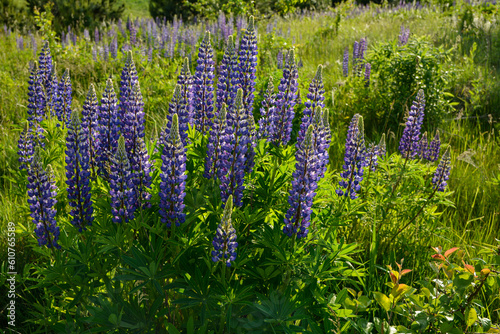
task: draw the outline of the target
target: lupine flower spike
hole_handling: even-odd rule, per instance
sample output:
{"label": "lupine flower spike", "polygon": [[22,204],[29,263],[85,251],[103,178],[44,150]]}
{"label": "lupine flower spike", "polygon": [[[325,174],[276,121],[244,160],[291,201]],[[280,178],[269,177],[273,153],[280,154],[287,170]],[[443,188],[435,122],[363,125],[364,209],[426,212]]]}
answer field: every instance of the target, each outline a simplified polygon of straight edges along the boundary
{"label": "lupine flower spike", "polygon": [[379,147],[373,143],[370,143],[367,150],[366,155],[366,164],[369,168],[371,171],[375,171],[378,164],[379,151]]}
{"label": "lupine flower spike", "polygon": [[442,157],[437,168],[432,180],[434,187],[437,191],[444,192],[447,185],[447,181],[450,175],[451,167],[450,149],[448,147]]}
{"label": "lupine flower spike", "polygon": [[72,112],[71,121],[68,125],[68,131],[66,139],[66,169],[68,200],[71,207],[71,222],[79,231],[86,230],[86,226],[92,225],[93,204],[91,198],[90,175],[90,167],[89,163],[90,157],[90,152],[89,143],[87,137],[87,132],[83,129],[76,111]]}
{"label": "lupine flower spike", "polygon": [[45,113],[46,100],[42,81],[40,72],[36,62],[32,62],[34,63],[30,63],[30,75],[28,83],[28,121],[31,122],[35,121],[37,122],[41,122]]}
{"label": "lupine flower spike", "polygon": [[113,87],[113,83],[111,79],[107,80],[105,91],[102,95],[99,118],[99,152],[98,159],[99,171],[101,175],[107,176],[108,172],[106,167],[109,163],[112,155],[116,152],[118,139],[120,131],[120,121],[118,118],[118,111],[117,98]]}
{"label": "lupine flower spike", "polygon": [[21,132],[20,137],[18,141],[18,160],[20,164],[20,170],[28,170],[28,167],[32,164],[34,152],[35,152],[36,143],[34,134],[33,127],[30,127],[27,123],[26,129]]}
{"label": "lupine flower spike", "polygon": [[[189,66],[189,59],[186,57],[184,60],[180,73],[177,80],[177,84],[180,85],[180,92],[182,97],[179,102],[180,104],[178,116],[179,118],[179,127],[181,138],[184,138],[182,143],[185,143],[185,139],[187,136],[188,123],[192,125],[194,124],[193,115],[193,106],[194,102],[193,89],[193,77],[191,74]],[[169,133],[170,129],[169,127],[167,133]]]}
{"label": "lupine flower spike", "polygon": [[217,85],[217,94],[216,105],[218,114],[221,110],[224,103],[230,110],[233,106],[234,98],[235,98],[238,86],[239,79],[237,51],[234,44],[233,37],[229,35],[226,48],[219,70],[219,77]]}
{"label": "lupine flower spike", "polygon": [[292,188],[288,200],[290,207],[287,212],[284,221],[285,225],[283,231],[286,235],[291,236],[296,233],[298,238],[302,238],[307,236],[311,218],[313,200],[317,186],[318,164],[318,160],[315,153],[315,149],[313,139],[314,128],[312,124],[308,127],[304,141],[296,153],[296,169],[293,175]]}
{"label": "lupine flower spike", "polygon": [[[317,182],[324,176],[324,172],[326,172],[326,166],[328,162],[328,150],[329,144],[328,139],[329,125],[328,128],[324,125],[324,121],[323,117],[324,113],[321,107],[317,106],[315,111],[312,124],[314,128],[313,135],[313,146],[315,150],[314,154],[317,160]],[[324,111],[328,112],[327,110]]]}
{"label": "lupine flower spike", "polygon": [[219,160],[221,159],[222,143],[227,141],[226,136],[227,121],[226,119],[227,111],[227,107],[224,103],[223,106],[218,115],[214,120],[213,126],[210,132],[210,135],[208,139],[207,152],[205,160],[205,166],[204,177],[217,179],[222,162]]}
{"label": "lupine flower spike", "polygon": [[96,92],[93,84],[91,84],[85,101],[83,105],[82,114],[82,123],[81,125],[83,130],[86,134],[89,150],[89,160],[93,176],[96,176],[97,160],[98,153],[99,147],[99,125],[98,121],[99,111],[99,107]]}
{"label": "lupine flower spike", "polygon": [[[138,82],[138,75],[134,61],[132,55],[132,51],[128,51],[126,61],[121,73],[120,90],[120,98],[119,119],[120,123],[126,115],[130,101],[130,96],[131,98],[133,88]],[[142,101],[142,95],[141,98]]]}
{"label": "lupine flower spike", "polygon": [[340,196],[347,196],[353,200],[357,198],[357,194],[361,188],[360,183],[363,179],[364,167],[366,167],[364,132],[364,125],[362,116],[355,114],[352,119],[349,127],[346,141],[345,150],[344,165],[342,166],[344,170],[341,174],[342,179],[339,183],[340,186],[346,190],[338,189],[335,192]]}
{"label": "lupine flower spike", "polygon": [[384,158],[386,154],[386,138],[385,133],[383,133],[378,145],[378,154],[380,158]]}
{"label": "lupine flower spike", "polygon": [[112,221],[115,223],[126,223],[134,218],[135,202],[134,184],[132,178],[131,168],[125,147],[125,140],[123,136],[120,136],[118,140],[117,150],[115,155],[111,157],[110,172],[110,193],[111,197]]}
{"label": "lupine flower spike", "polygon": [[47,92],[50,90],[50,86],[51,84],[50,79],[52,71],[52,59],[49,45],[49,41],[45,41],[42,47],[39,58],[39,69],[41,78],[41,82]]}
{"label": "lupine flower spike", "polygon": [[297,139],[297,146],[301,145],[308,127],[311,124],[315,108],[319,106],[324,109],[324,91],[325,93],[322,77],[322,65],[319,65],[316,74],[311,83],[309,87],[309,91],[307,95],[307,99],[308,99],[305,103],[305,107],[303,111],[303,115]]}
{"label": "lupine flower spike", "polygon": [[213,85],[214,73],[214,66],[213,53],[210,38],[210,33],[208,30],[199,49],[196,71],[194,77],[194,100],[195,112],[194,116],[198,130],[204,134],[211,128],[214,115],[213,95],[214,89]]}
{"label": "lupine flower spike", "polygon": [[428,145],[427,132],[424,132],[421,139],[420,140],[417,154],[419,158],[424,159],[426,156],[429,149]]}
{"label": "lupine flower spike", "polygon": [[349,69],[349,49],[347,46],[344,51],[343,60],[343,73],[344,77],[348,77]]}
{"label": "lupine flower spike", "polygon": [[71,113],[72,95],[72,88],[71,81],[69,73],[69,69],[66,69],[62,77],[58,87],[58,97],[56,103],[56,114],[60,123],[62,123],[63,128],[69,124],[70,120]]}
{"label": "lupine flower spike", "polygon": [[241,41],[239,56],[239,84],[243,91],[243,97],[242,101],[243,105],[243,109],[248,115],[248,113],[252,114],[254,97],[256,75],[257,57],[258,52],[257,49],[257,37],[254,22],[254,17],[251,15],[248,26]]}
{"label": "lupine flower spike", "polygon": [[267,138],[269,142],[271,135],[275,132],[273,117],[275,117],[275,99],[273,79],[274,78],[270,77],[268,82],[267,89],[264,95],[264,98],[262,102],[262,106],[260,110],[261,114],[261,118],[259,120],[259,125],[258,138]]}
{"label": "lupine flower spike", "polygon": [[405,128],[402,136],[400,142],[399,149],[403,157],[406,159],[408,158],[413,159],[418,155],[420,132],[423,121],[425,104],[424,91],[420,89],[415,100],[412,105],[407,119]]}
{"label": "lupine flower spike", "polygon": [[438,157],[439,157],[440,149],[441,144],[439,136],[439,131],[436,131],[436,133],[432,141],[430,142],[429,147],[425,154],[424,158],[430,161],[433,162],[437,161]]}
{"label": "lupine flower spike", "polygon": [[214,248],[212,252],[212,261],[215,262],[221,261],[225,262],[226,266],[230,267],[232,262],[236,259],[237,255],[236,250],[238,244],[236,241],[237,238],[236,231],[232,225],[231,219],[233,204],[233,198],[230,194],[227,199],[221,223],[219,224],[214,238],[212,243]]}
{"label": "lupine flower spike", "polygon": [[179,132],[179,125],[178,116],[174,114],[172,120],[172,126],[164,147],[162,157],[163,162],[160,175],[161,179],[159,197],[160,195],[160,211],[161,221],[169,227],[173,224],[179,227],[185,220],[185,215],[183,212],[185,206],[183,200],[185,196],[186,174],[186,153],[181,140]]}
{"label": "lupine flower spike", "polygon": [[38,150],[36,150],[31,164],[28,169],[28,203],[30,207],[31,216],[35,225],[35,231],[40,247],[45,245],[49,248],[54,247],[59,249],[62,247],[57,243],[60,232],[55,219],[56,211],[54,207],[57,202],[56,197],[56,189],[50,167],[48,172],[43,169],[41,158]]}

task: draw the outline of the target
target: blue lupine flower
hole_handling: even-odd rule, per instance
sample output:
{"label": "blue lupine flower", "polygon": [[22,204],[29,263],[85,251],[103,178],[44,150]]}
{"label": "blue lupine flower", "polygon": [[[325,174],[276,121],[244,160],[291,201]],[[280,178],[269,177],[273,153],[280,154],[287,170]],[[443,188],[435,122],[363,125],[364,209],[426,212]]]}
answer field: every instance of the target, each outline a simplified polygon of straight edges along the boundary
{"label": "blue lupine flower", "polygon": [[378,155],[380,158],[384,158],[386,154],[386,144],[385,133],[383,133],[378,145]]}
{"label": "blue lupine flower", "polygon": [[99,118],[99,149],[98,162],[100,174],[106,176],[108,173],[106,168],[117,149],[117,144],[120,131],[120,121],[118,118],[118,111],[117,98],[113,87],[113,83],[111,79],[107,80],[105,91],[102,95]]}
{"label": "blue lupine flower", "polygon": [[439,163],[435,173],[432,180],[433,186],[436,191],[444,192],[447,185],[447,181],[449,178],[451,169],[451,165],[450,150],[448,146]]}
{"label": "blue lupine flower", "polygon": [[232,195],[229,195],[224,210],[223,216],[221,222],[218,226],[215,236],[212,243],[214,248],[211,254],[213,262],[224,261],[227,267],[231,266],[231,262],[235,260],[237,256],[236,249],[238,245],[236,241],[237,238],[236,231],[232,225],[231,218],[233,203],[233,199]]}
{"label": "blue lupine flower", "polygon": [[308,128],[304,140],[296,153],[296,169],[293,175],[292,187],[288,201],[290,207],[287,212],[284,220],[285,224],[283,231],[286,235],[291,236],[296,233],[298,238],[306,237],[309,231],[308,229],[312,210],[313,199],[316,194],[315,191],[317,187],[318,171],[318,158],[315,153],[315,149],[313,139],[314,126],[311,124]]}
{"label": "blue lupine flower", "polygon": [[340,174],[343,180],[339,181],[339,185],[346,190],[338,189],[335,192],[340,196],[348,196],[352,199],[357,199],[357,193],[361,188],[360,183],[363,179],[363,168],[367,166],[365,154],[364,127],[363,118],[359,114],[355,114],[352,119],[348,130],[345,148],[345,153],[343,169],[345,171]]}
{"label": "blue lupine flower", "polygon": [[238,62],[237,51],[234,44],[233,38],[231,35],[228,40],[227,45],[219,70],[219,77],[217,85],[217,97],[216,102],[217,112],[220,112],[224,103],[231,110],[237,90],[239,81]]}
{"label": "blue lupine flower", "polygon": [[408,27],[406,30],[403,24],[401,27],[400,33],[398,37],[398,44],[399,46],[403,46],[407,44],[408,42],[409,37],[410,33],[410,29]]}
{"label": "blue lupine flower", "polygon": [[40,246],[46,245],[49,248],[54,247],[59,249],[62,247],[57,243],[60,232],[55,219],[56,211],[54,207],[57,202],[55,198],[57,196],[55,183],[50,166],[48,172],[43,169],[42,162],[38,152],[36,150],[34,156],[32,163],[28,169],[28,183],[27,187],[28,199],[28,203],[30,207],[31,216],[36,227],[34,231],[37,237]]}
{"label": "blue lupine flower", "polygon": [[318,181],[322,178],[327,169],[327,165],[329,161],[328,149],[329,149],[331,137],[329,123],[329,114],[328,109],[323,110],[322,108],[318,106],[315,111],[312,124],[314,128],[313,135],[313,146],[315,150],[315,155],[317,159],[318,177]]}
{"label": "blue lupine flower", "polygon": [[424,153],[424,158],[429,161],[433,162],[437,161],[440,152],[441,142],[439,136],[439,131],[436,131],[436,133],[434,137],[430,143],[428,148]]}
{"label": "blue lupine flower", "polygon": [[352,65],[353,75],[356,76],[358,75],[358,63],[360,62],[359,57],[359,49],[360,47],[359,42],[355,41],[353,46],[353,50]]}
{"label": "blue lupine flower", "polygon": [[115,36],[110,44],[110,53],[112,58],[115,59],[117,58],[118,52],[118,46],[117,37]]}
{"label": "blue lupine flower", "polygon": [[91,84],[85,101],[83,105],[82,114],[82,123],[81,125],[83,130],[86,134],[88,146],[89,159],[90,167],[92,171],[92,175],[95,176],[96,174],[98,152],[100,146],[99,141],[99,125],[98,121],[99,111],[99,107],[96,92],[93,84]]}
{"label": "blue lupine flower", "polygon": [[273,117],[271,119],[273,132],[270,136],[272,141],[277,145],[281,145],[286,146],[291,136],[292,126],[292,122],[295,115],[294,108],[296,103],[298,87],[298,72],[295,57],[294,50],[291,48],[286,57],[285,67],[283,71],[283,77],[278,88],[278,92],[275,99],[275,108]]}
{"label": "blue lupine flower", "polygon": [[57,117],[63,128],[69,124],[70,120],[72,99],[72,88],[71,81],[69,73],[69,69],[66,69],[59,83],[58,90],[58,97],[56,103],[56,109],[55,107]]}
{"label": "blue lupine flower", "polygon": [[277,57],[277,68],[279,69],[283,69],[283,52],[281,48],[278,52]]}
{"label": "blue lupine flower", "polygon": [[[187,135],[188,124],[194,125],[194,117],[193,113],[194,107],[194,92],[193,77],[191,74],[189,66],[189,59],[186,57],[177,80],[177,84],[181,86],[182,104],[184,109],[182,113],[178,114],[179,120],[179,128],[181,136],[182,137]],[[187,118],[183,116],[183,115],[187,115]],[[184,134],[182,133],[187,132]]]}
{"label": "blue lupine flower", "polygon": [[369,87],[370,83],[371,68],[371,64],[370,63],[366,63],[365,66],[365,86],[368,87]]}
{"label": "blue lupine flower", "polygon": [[309,87],[309,91],[307,95],[308,100],[305,103],[305,107],[303,111],[303,115],[297,139],[297,145],[300,146],[305,138],[305,134],[309,125],[311,124],[314,111],[317,106],[324,108],[324,91],[325,93],[322,77],[322,65],[319,65],[316,74],[311,83]]}
{"label": "blue lupine flower", "polygon": [[349,49],[350,48],[346,47],[344,52],[343,59],[343,73],[344,77],[348,77],[349,65]]}
{"label": "blue lupine flower", "polygon": [[45,41],[42,47],[39,58],[39,70],[42,84],[47,92],[50,89],[51,81],[50,79],[52,71],[52,59],[50,51],[49,42]]}
{"label": "blue lupine flower", "polygon": [[133,87],[138,83],[138,76],[135,64],[132,55],[132,51],[128,51],[125,63],[121,73],[120,90],[120,96],[119,121],[122,122],[128,110],[128,106],[130,102],[130,97],[132,94]]}
{"label": "blue lupine flower", "polygon": [[372,171],[375,171],[378,165],[379,149],[378,145],[373,144],[375,143],[370,143],[366,152],[366,164],[368,168]]}
{"label": "blue lupine flower", "polygon": [[248,125],[248,119],[243,108],[243,92],[241,88],[237,91],[234,108],[228,112],[232,114],[231,123],[228,116],[228,124],[226,130],[226,141],[222,142],[221,160],[223,163],[220,168],[220,177],[221,184],[220,186],[222,199],[225,203],[231,193],[234,198],[234,203],[237,207],[242,205],[241,198],[243,197],[246,156],[249,132]]}
{"label": "blue lupine flower", "polygon": [[239,84],[242,89],[243,97],[242,102],[244,111],[247,115],[252,114],[253,117],[253,106],[256,76],[257,56],[258,53],[257,48],[257,37],[254,22],[254,17],[251,16],[246,30],[241,41],[239,56]]}
{"label": "blue lupine flower", "polygon": [[205,160],[205,166],[204,177],[217,179],[219,172],[220,167],[222,163],[220,159],[221,159],[221,155],[222,147],[221,143],[227,141],[226,135],[227,121],[226,117],[227,113],[227,108],[224,103],[223,106],[217,117],[214,120],[213,126],[210,132],[210,135],[208,139],[207,152]]}
{"label": "blue lupine flower", "polygon": [[118,140],[116,154],[111,156],[109,177],[110,181],[111,208],[112,210],[112,221],[115,223],[126,223],[134,218],[135,204],[136,195],[135,194],[131,168],[125,147],[125,141],[123,136],[120,136]]}
{"label": "blue lupine flower", "polygon": [[135,150],[130,157],[131,167],[132,165],[133,180],[136,198],[135,199],[135,204],[138,207],[147,208],[151,207],[151,203],[149,201],[151,198],[150,189],[151,191],[152,178],[151,174],[153,167],[143,138],[138,138],[136,144]]}
{"label": "blue lupine flower", "polygon": [[183,212],[185,206],[183,200],[185,196],[185,188],[187,176],[186,173],[186,152],[179,134],[179,127],[178,116],[174,114],[172,120],[172,124],[169,135],[166,141],[165,147],[163,149],[162,160],[163,162],[160,175],[161,179],[159,197],[160,195],[160,211],[161,221],[169,227],[173,224],[179,227],[185,220],[185,215]]}
{"label": "blue lupine flower", "polygon": [[32,122],[34,121],[41,122],[45,114],[46,101],[42,79],[42,75],[38,68],[37,64],[37,62],[30,63],[30,77],[28,83],[28,121]]}
{"label": "blue lupine flower", "polygon": [[52,68],[45,92],[46,101],[46,105],[51,116],[56,116],[56,111],[57,99],[59,94],[58,89],[59,87],[57,74],[56,69],[56,65],[57,64],[53,63]]}
{"label": "blue lupine flower", "polygon": [[18,156],[19,156],[18,160],[20,164],[20,170],[27,170],[32,163],[36,147],[44,148],[45,145],[43,141],[45,138],[43,134],[43,130],[38,123],[28,123],[26,129],[21,132],[20,137],[18,141]]}
{"label": "blue lupine flower", "polygon": [[420,132],[423,121],[425,104],[424,93],[422,89],[420,89],[415,100],[410,108],[409,115],[406,121],[406,125],[401,138],[400,142],[399,149],[403,157],[407,159],[409,158],[413,159],[417,156],[419,143]]}
{"label": "blue lupine flower", "polygon": [[194,117],[199,131],[204,134],[211,128],[214,115],[213,107],[214,88],[213,84],[214,74],[214,66],[213,53],[210,38],[210,32],[207,31],[199,49],[196,71],[195,72],[193,83],[194,83],[194,102],[195,110]]}
{"label": "blue lupine flower", "polygon": [[262,102],[262,106],[260,110],[261,116],[259,120],[259,125],[258,138],[265,138],[269,141],[271,140],[270,136],[275,133],[274,124],[276,115],[275,112],[275,102],[276,96],[274,92],[274,86],[272,77],[270,77],[268,82],[267,89],[264,95],[264,98]]}
{"label": "blue lupine flower", "polygon": [[429,149],[428,145],[427,132],[424,132],[418,144],[417,155],[419,158],[424,159]]}
{"label": "blue lupine flower", "polygon": [[92,225],[93,204],[91,198],[90,173],[90,167],[89,163],[90,157],[90,151],[87,134],[81,123],[76,111],[73,111],[70,122],[68,125],[68,130],[66,138],[66,169],[68,200],[71,207],[71,222],[79,231],[86,230],[86,226]]}

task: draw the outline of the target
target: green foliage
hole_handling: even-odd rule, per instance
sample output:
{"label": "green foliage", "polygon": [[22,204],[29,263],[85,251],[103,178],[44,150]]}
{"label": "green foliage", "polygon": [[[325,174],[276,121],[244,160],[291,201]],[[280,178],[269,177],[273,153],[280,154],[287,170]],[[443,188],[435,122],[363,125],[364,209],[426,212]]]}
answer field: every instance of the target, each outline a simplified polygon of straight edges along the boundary
{"label": "green foliage", "polygon": [[18,1],[12,0],[0,0],[0,25],[2,26],[6,25],[8,27],[17,27],[21,28],[25,20],[25,15],[23,7],[19,5]]}

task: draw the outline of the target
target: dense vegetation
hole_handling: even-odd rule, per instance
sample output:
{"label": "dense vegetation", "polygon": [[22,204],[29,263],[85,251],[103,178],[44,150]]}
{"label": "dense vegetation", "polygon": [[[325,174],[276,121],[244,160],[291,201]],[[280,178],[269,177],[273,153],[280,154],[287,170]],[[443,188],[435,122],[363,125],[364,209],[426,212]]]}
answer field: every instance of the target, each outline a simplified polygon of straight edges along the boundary
{"label": "dense vegetation", "polygon": [[[94,30],[65,29],[58,35],[52,14],[45,11],[36,16],[37,32],[28,34],[5,26],[0,34],[1,120],[0,199],[2,286],[7,287],[7,247],[16,250],[16,331],[34,333],[129,333],[279,332],[284,333],[451,333],[498,332],[500,297],[500,250],[498,240],[500,203],[499,87],[500,32],[498,4],[363,6],[344,3],[333,10],[297,13],[288,17],[251,17],[217,14],[217,19],[187,23],[181,20],[141,19],[120,20]],[[8,237],[12,225],[16,235],[15,246]],[[2,305],[8,305],[7,294],[2,293]]]}

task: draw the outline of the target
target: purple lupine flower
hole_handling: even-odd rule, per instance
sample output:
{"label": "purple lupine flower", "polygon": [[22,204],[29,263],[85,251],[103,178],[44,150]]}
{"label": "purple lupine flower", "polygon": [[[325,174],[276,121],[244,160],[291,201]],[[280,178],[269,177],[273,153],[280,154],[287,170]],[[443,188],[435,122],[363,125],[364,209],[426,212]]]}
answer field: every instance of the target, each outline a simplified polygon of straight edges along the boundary
{"label": "purple lupine flower", "polygon": [[248,128],[248,119],[244,110],[243,103],[243,92],[241,88],[237,91],[234,107],[228,113],[232,113],[232,117],[228,118],[228,124],[226,130],[227,137],[225,142],[222,142],[221,159],[223,163],[220,167],[221,195],[223,202],[227,201],[229,195],[233,194],[235,206],[241,206],[244,187],[244,183],[246,155],[249,131]]}
{"label": "purple lupine flower", "polygon": [[371,68],[371,64],[370,63],[366,63],[365,66],[365,87],[369,87],[370,83]]}
{"label": "purple lupine flower", "polygon": [[417,153],[417,155],[416,156],[422,159],[424,159],[429,148],[427,136],[427,132],[424,132],[418,144]]}
{"label": "purple lupine flower", "polygon": [[360,46],[358,42],[356,41],[355,41],[353,46],[353,50],[352,65],[353,75],[356,76],[358,75],[358,70],[357,72],[359,60],[359,50]]}
{"label": "purple lupine flower", "polygon": [[199,50],[196,70],[193,78],[194,88],[194,102],[195,110],[194,117],[199,131],[204,134],[211,128],[214,115],[213,106],[214,88],[213,84],[214,74],[214,66],[213,53],[210,38],[210,32],[206,31],[204,39],[200,46]]}
{"label": "purple lupine flower", "polygon": [[90,150],[88,142],[87,134],[81,123],[77,112],[73,111],[71,117],[66,138],[66,170],[68,199],[71,210],[71,223],[81,232],[88,226],[92,226],[93,203],[91,199],[90,172],[90,167],[89,163],[90,157]]}
{"label": "purple lupine flower", "polygon": [[278,92],[275,99],[275,108],[274,113],[271,117],[272,126],[270,128],[274,130],[270,136],[271,140],[278,146],[281,145],[286,146],[291,136],[292,126],[292,122],[295,115],[294,108],[296,102],[298,87],[298,72],[295,57],[294,50],[291,48],[286,57],[285,67],[283,71],[283,77],[278,88]]}
{"label": "purple lupine flower", "polygon": [[360,60],[364,60],[365,58],[365,54],[367,47],[367,43],[366,38],[362,38],[360,41],[359,48],[359,58]]}
{"label": "purple lupine flower", "polygon": [[135,195],[134,186],[131,169],[125,146],[125,141],[123,136],[120,136],[117,144],[116,154],[111,156],[109,177],[110,181],[110,193],[111,197],[112,221],[115,223],[126,223],[134,218],[135,204]]}
{"label": "purple lupine flower", "polygon": [[377,166],[378,166],[378,158],[380,154],[379,151],[379,147],[373,143],[370,143],[366,152],[366,158],[365,156],[367,168],[368,166],[370,171],[375,171]]}
{"label": "purple lupine flower", "polygon": [[418,146],[420,134],[421,127],[423,122],[425,103],[424,93],[422,89],[420,89],[417,95],[416,99],[411,106],[404,131],[400,141],[399,149],[402,155],[406,159],[413,159],[417,156],[418,150]]}
{"label": "purple lupine flower", "polygon": [[349,49],[350,48],[346,47],[344,52],[343,59],[343,73],[344,77],[348,77],[349,65]]}
{"label": "purple lupine flower", "polygon": [[185,188],[187,176],[186,173],[186,152],[179,133],[179,126],[178,117],[175,113],[172,118],[172,125],[162,153],[162,160],[163,162],[160,175],[161,179],[159,197],[160,195],[160,211],[161,221],[169,227],[173,224],[179,227],[185,220],[185,215],[183,212],[185,206],[183,200],[185,196]]}
{"label": "purple lupine flower", "polygon": [[99,119],[99,148],[97,160],[100,174],[106,177],[108,175],[107,166],[111,160],[111,158],[117,149],[117,144],[120,131],[120,122],[118,118],[118,108],[116,95],[113,86],[112,80],[108,78],[105,90],[102,96],[99,116],[98,121]]}
{"label": "purple lupine flower", "polygon": [[311,124],[314,111],[317,106],[324,108],[324,91],[325,93],[322,77],[322,65],[319,65],[316,74],[311,83],[309,87],[309,91],[307,95],[308,100],[305,103],[305,107],[303,111],[303,115],[297,139],[297,143],[296,146],[299,147],[304,139],[309,124]]}
{"label": "purple lupine flower", "polygon": [[310,124],[307,130],[304,140],[296,153],[296,169],[293,174],[292,188],[288,200],[290,207],[287,212],[284,220],[285,224],[282,232],[291,237],[294,233],[300,238],[307,237],[312,209],[313,199],[316,194],[315,191],[317,187],[318,160],[315,154],[315,149],[313,139],[314,126]]}
{"label": "purple lupine flower", "polygon": [[117,58],[118,52],[118,46],[117,37],[115,36],[111,42],[110,44],[110,48],[109,50],[112,58],[115,59]]}
{"label": "purple lupine flower", "polygon": [[49,42],[45,41],[42,47],[39,58],[39,70],[42,84],[46,90],[50,90],[51,83],[50,78],[52,71],[52,59],[49,46]]}
{"label": "purple lupine flower", "polygon": [[97,62],[98,60],[98,56],[97,49],[93,47],[92,50],[92,56],[94,61]]}
{"label": "purple lupine flower", "polygon": [[57,196],[55,183],[50,166],[47,171],[43,169],[42,162],[37,149],[34,155],[33,160],[28,169],[28,183],[27,187],[28,199],[28,203],[30,207],[31,214],[30,215],[36,227],[34,231],[38,240],[39,246],[45,245],[49,248],[54,247],[60,250],[61,246],[57,243],[60,232],[55,219],[56,211],[54,207],[57,202],[55,197]]}
{"label": "purple lupine flower", "polygon": [[278,52],[277,57],[277,68],[279,69],[283,69],[283,53],[281,48]]}
{"label": "purple lupine flower", "polygon": [[265,138],[269,141],[271,140],[270,136],[275,133],[274,125],[275,109],[275,102],[276,96],[274,92],[274,86],[272,77],[270,77],[268,83],[267,89],[262,102],[262,106],[260,110],[261,114],[261,118],[259,120],[259,127],[258,138]]}
{"label": "purple lupine flower", "polygon": [[257,48],[257,37],[254,22],[254,17],[251,16],[247,30],[246,30],[241,42],[239,56],[239,84],[242,89],[243,97],[242,104],[243,102],[243,111],[248,115],[253,115],[253,106],[256,76],[257,56],[258,53]]}
{"label": "purple lupine flower", "polygon": [[428,149],[424,154],[424,158],[428,160],[429,161],[433,162],[437,161],[440,152],[441,142],[439,136],[439,131],[436,131],[436,133],[434,137],[430,143]]}
{"label": "purple lupine flower", "polygon": [[69,69],[66,69],[59,83],[58,90],[58,97],[57,97],[55,110],[58,120],[62,125],[63,128],[69,124],[70,120],[72,99],[72,88],[71,81],[69,73]]}
{"label": "purple lupine flower", "polygon": [[183,138],[187,137],[188,124],[194,125],[193,114],[194,106],[194,92],[193,77],[191,74],[189,66],[190,62],[188,58],[184,58],[184,62],[177,80],[177,84],[181,86],[181,94],[182,98],[181,103],[183,107],[182,112],[177,115],[180,117],[179,122],[179,128],[181,132],[181,137]]}
{"label": "purple lupine flower", "polygon": [[18,141],[18,156],[19,156],[18,160],[20,164],[20,170],[27,170],[32,163],[36,147],[38,146],[42,148],[45,146],[43,140],[45,138],[43,134],[43,130],[38,123],[28,123],[25,130],[21,131],[20,138]]}
{"label": "purple lupine flower", "polygon": [[94,40],[95,44],[98,44],[100,40],[99,39],[99,29],[96,27],[94,31]]}
{"label": "purple lupine flower", "polygon": [[360,183],[363,179],[363,169],[366,165],[364,133],[364,128],[363,117],[358,114],[355,114],[352,119],[348,130],[345,148],[344,166],[342,166],[344,170],[341,174],[343,180],[339,181],[339,185],[346,190],[338,189],[335,192],[340,196],[347,196],[353,200],[357,198],[357,192],[359,192],[361,188]]}
{"label": "purple lupine flower", "polygon": [[148,201],[151,199],[150,189],[151,191],[152,178],[151,173],[153,169],[153,165],[150,161],[150,157],[143,138],[138,138],[134,152],[130,159],[133,175],[133,181],[135,189],[135,197],[134,203],[139,208],[150,208],[152,204]]}
{"label": "purple lupine flower", "polygon": [[129,30],[130,30],[130,43],[132,46],[136,44],[137,40],[137,30],[134,23],[132,22],[131,22]]}
{"label": "purple lupine flower", "polygon": [[96,176],[97,161],[98,151],[100,146],[99,143],[99,125],[98,121],[99,111],[99,107],[96,92],[93,84],[91,84],[85,101],[84,102],[82,110],[82,123],[81,125],[83,130],[86,134],[88,148],[89,160],[90,167],[92,172],[92,176]]}
{"label": "purple lupine flower", "polygon": [[45,93],[46,99],[46,105],[48,109],[50,116],[56,116],[56,111],[57,99],[59,94],[58,89],[59,88],[57,74],[56,69],[56,65],[57,64],[53,63],[50,76],[47,85]]}
{"label": "purple lupine flower", "polygon": [[42,81],[41,74],[38,69],[36,61],[30,64],[31,69],[30,73],[30,77],[28,83],[28,121],[33,122],[33,121],[40,122],[42,121],[45,113],[46,102],[43,85]]}
{"label": "purple lupine flower", "polygon": [[138,76],[135,64],[132,56],[132,52],[130,50],[127,54],[126,60],[121,74],[120,89],[120,98],[119,121],[123,122],[125,116],[128,111],[129,103],[132,92],[133,87],[138,83]]}
{"label": "purple lupine flower", "polygon": [[378,157],[383,158],[386,156],[386,144],[385,133],[383,133],[378,145]]}
{"label": "purple lupine flower", "polygon": [[328,150],[330,146],[331,137],[329,121],[329,113],[328,109],[323,109],[318,106],[316,108],[312,124],[313,124],[314,128],[313,137],[313,141],[315,149],[315,154],[317,158],[318,162],[318,180],[324,177],[324,175],[327,170],[327,165],[329,162],[329,157]]}
{"label": "purple lupine flower", "polygon": [[204,177],[217,179],[218,177],[220,168],[223,163],[219,160],[221,159],[222,143],[227,141],[226,135],[227,121],[226,117],[227,113],[227,107],[224,103],[222,108],[219,112],[217,117],[214,120],[213,126],[210,131],[210,135],[208,138],[207,153],[205,159],[205,164]]}
{"label": "purple lupine flower", "polygon": [[434,189],[443,193],[447,185],[447,181],[449,178],[451,167],[450,150],[448,146],[440,161],[433,177],[432,182]]}
{"label": "purple lupine flower", "polygon": [[238,61],[237,53],[232,36],[229,36],[223,58],[219,70],[219,77],[217,85],[217,95],[216,102],[217,112],[220,112],[223,104],[226,104],[229,110],[233,107],[234,98],[235,98],[239,82]]}
{"label": "purple lupine flower", "polygon": [[214,249],[211,254],[213,262],[224,261],[227,267],[231,267],[231,262],[235,261],[237,256],[236,249],[238,245],[236,241],[237,238],[236,231],[232,225],[231,218],[233,206],[233,199],[232,195],[229,195],[224,210],[223,216],[221,222],[218,226],[215,236],[212,243]]}
{"label": "purple lupine flower", "polygon": [[400,33],[398,37],[398,44],[399,46],[403,46],[407,44],[408,42],[409,37],[410,33],[410,28],[406,29],[403,24],[401,27]]}

